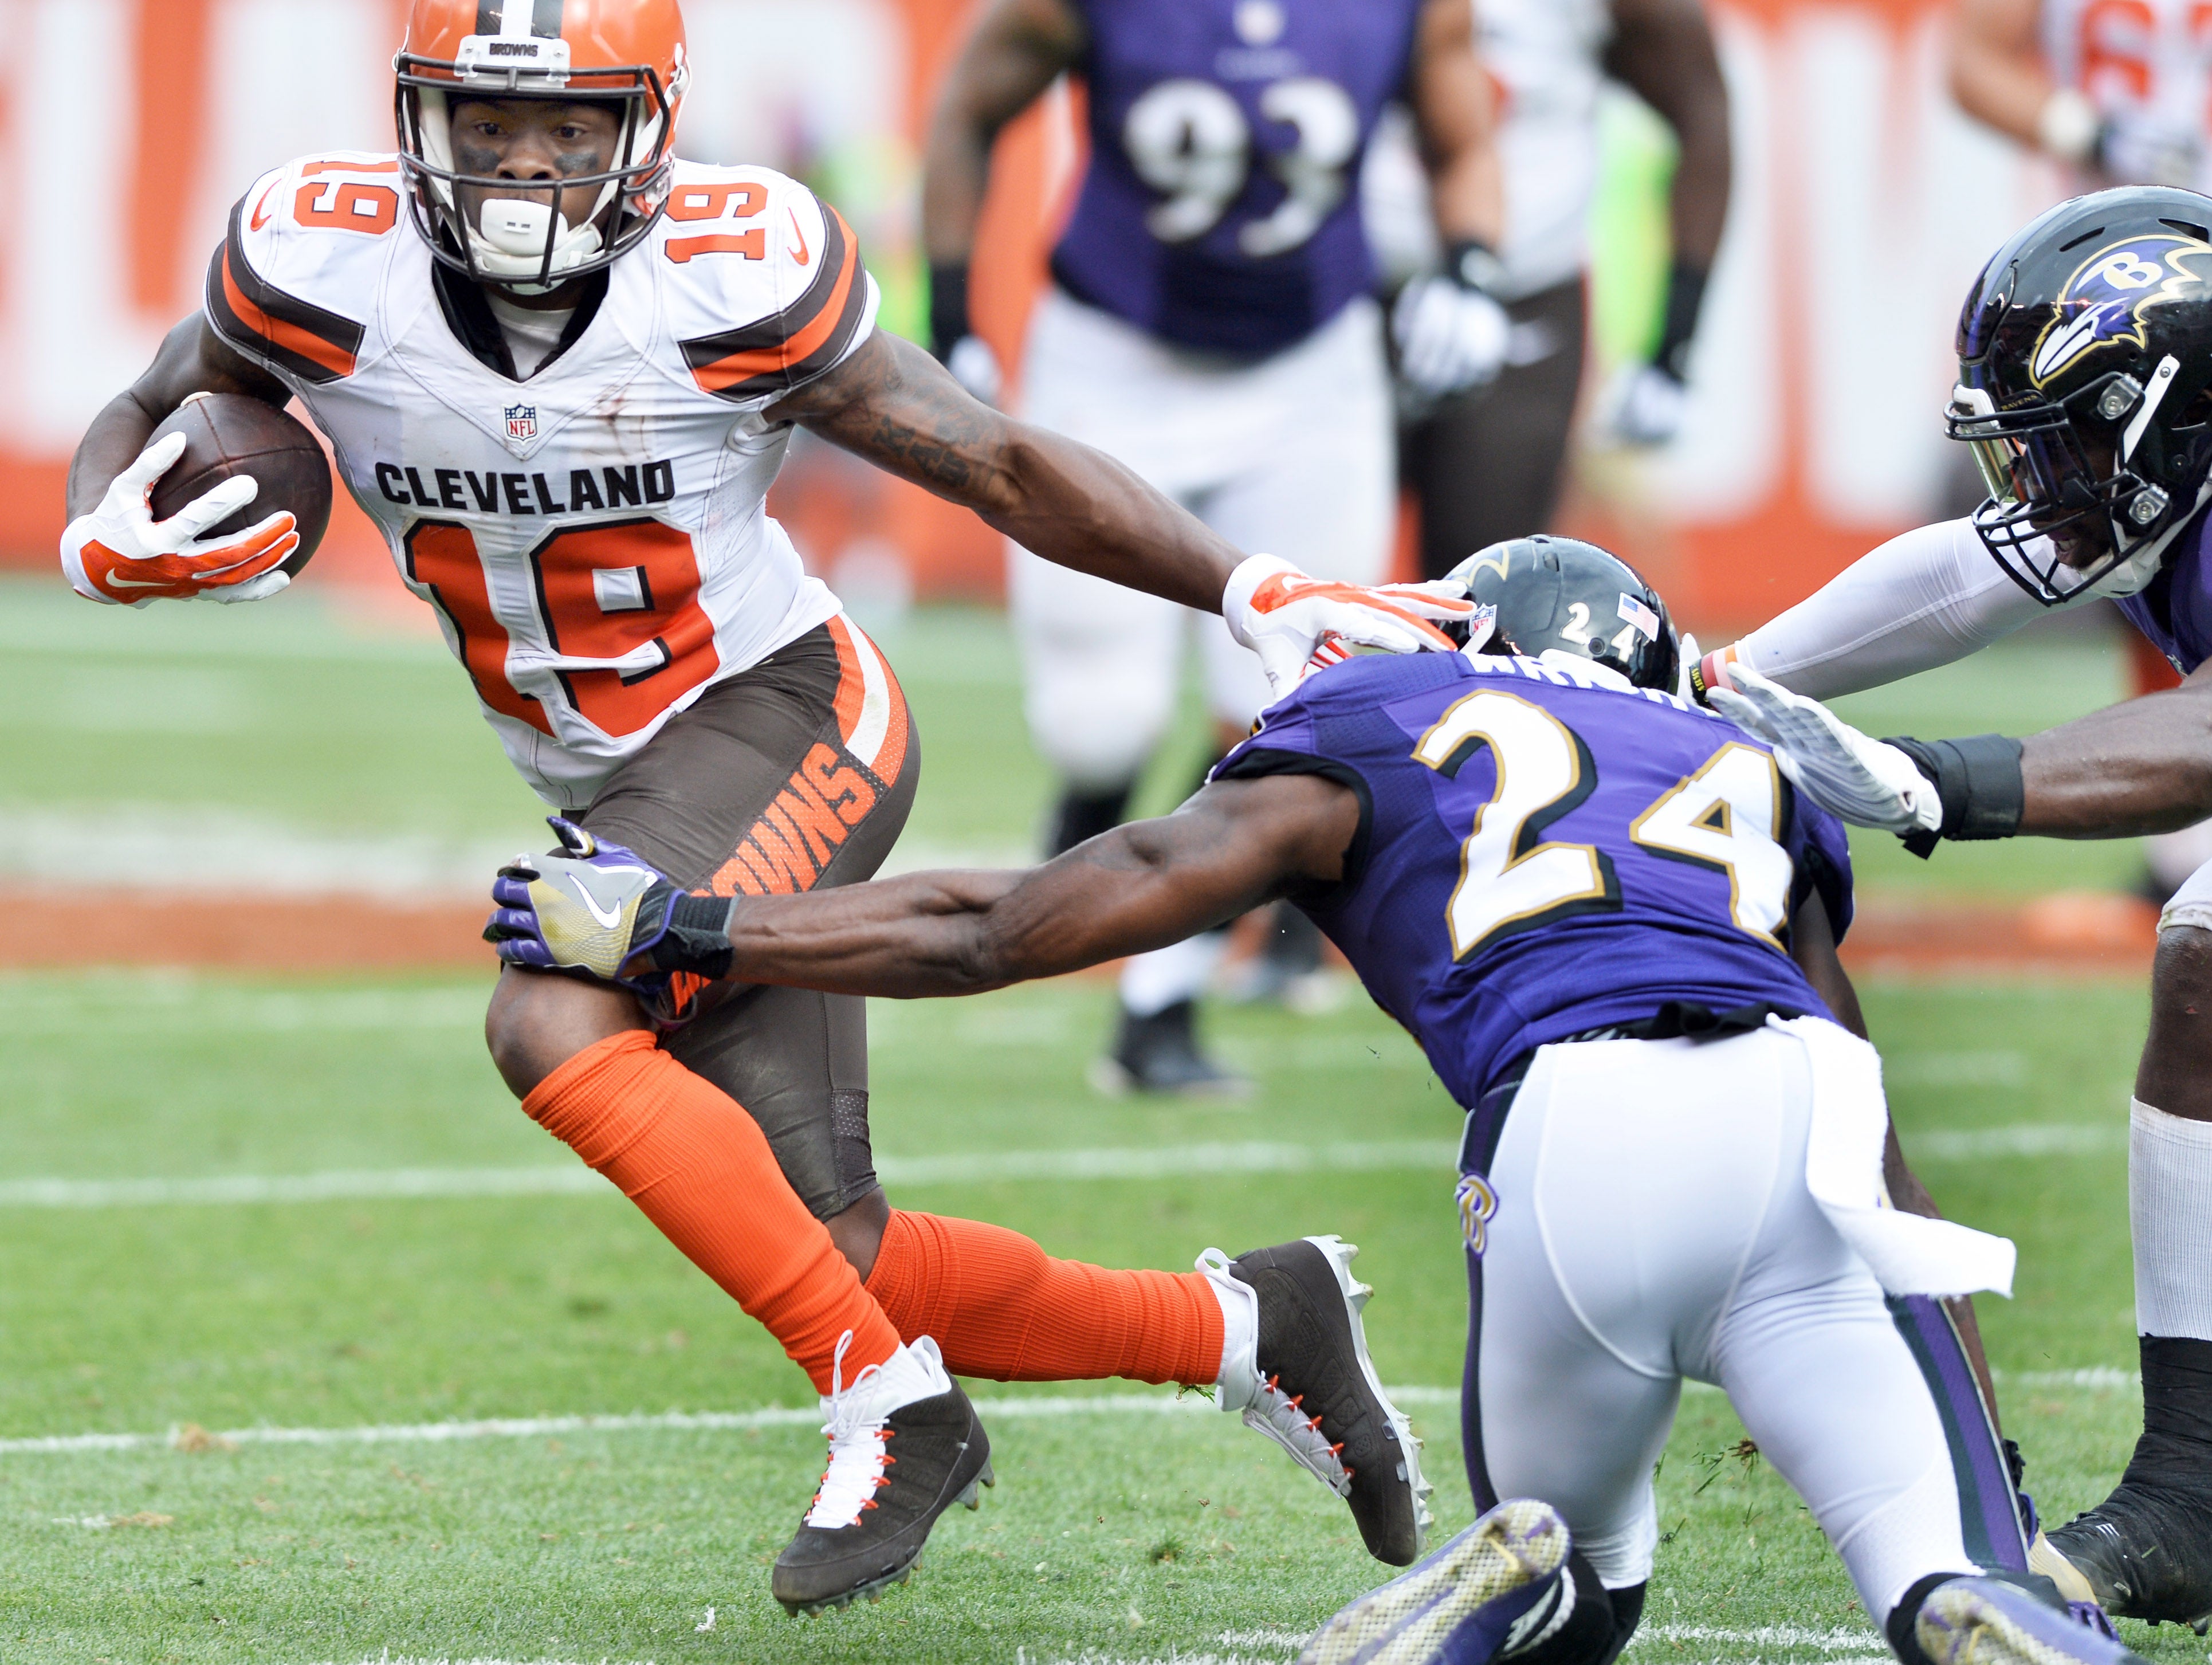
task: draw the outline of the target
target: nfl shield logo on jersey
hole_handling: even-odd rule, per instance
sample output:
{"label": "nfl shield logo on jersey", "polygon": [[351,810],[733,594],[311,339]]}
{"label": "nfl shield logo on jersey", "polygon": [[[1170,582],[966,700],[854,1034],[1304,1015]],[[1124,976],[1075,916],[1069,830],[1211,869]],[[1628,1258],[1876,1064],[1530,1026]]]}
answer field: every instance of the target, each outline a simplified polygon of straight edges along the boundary
{"label": "nfl shield logo on jersey", "polygon": [[506,428],[510,441],[523,441],[536,438],[538,430],[535,406],[516,405],[505,408]]}

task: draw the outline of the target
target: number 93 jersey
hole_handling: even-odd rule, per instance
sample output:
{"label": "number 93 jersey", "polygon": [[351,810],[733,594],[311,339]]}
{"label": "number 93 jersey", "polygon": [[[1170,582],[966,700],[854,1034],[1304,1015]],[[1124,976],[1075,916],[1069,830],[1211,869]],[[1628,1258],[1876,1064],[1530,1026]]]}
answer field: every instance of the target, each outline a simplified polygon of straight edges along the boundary
{"label": "number 93 jersey", "polygon": [[1724,1012],[1763,1002],[1790,1014],[1831,1015],[1784,949],[1796,905],[1817,890],[1840,938],[1851,908],[1849,853],[1841,823],[1789,789],[1768,749],[1721,718],[1678,699],[1525,659],[1437,653],[1358,657],[1307,678],[1215,771],[1215,779],[1316,772],[1352,787],[1362,802],[1361,823],[1340,882],[1293,898],[1345,952],[1377,1002],[1415,1036],[1455,1099],[1469,1107],[1504,1067],[1536,1047],[1606,1026],[1648,1020],[1673,1000]]}
{"label": "number 93 jersey", "polygon": [[1079,301],[1118,315],[1167,342],[1248,359],[1268,355],[1304,339],[1374,283],[1356,189],[1360,162],[1378,117],[1408,76],[1419,0],[1078,0],[1089,35],[1081,71],[1087,82],[1091,160],[1077,205],[1051,264],[1055,281]]}
{"label": "number 93 jersey", "polygon": [[608,270],[603,298],[579,307],[556,355],[520,381],[481,359],[504,356],[495,324],[466,282],[434,284],[428,246],[407,226],[396,157],[350,153],[298,160],[257,181],[238,205],[208,275],[205,316],[225,342],[282,380],[331,441],[344,484],[384,534],[407,586],[431,605],[515,766],[550,804],[580,809],[607,775],[702,691],[833,617],[840,611],[763,508],[790,431],[763,418],[764,407],[844,360],[872,331],[877,295],[842,217],[793,180],[765,169],[677,163],[666,211],[648,237]]}

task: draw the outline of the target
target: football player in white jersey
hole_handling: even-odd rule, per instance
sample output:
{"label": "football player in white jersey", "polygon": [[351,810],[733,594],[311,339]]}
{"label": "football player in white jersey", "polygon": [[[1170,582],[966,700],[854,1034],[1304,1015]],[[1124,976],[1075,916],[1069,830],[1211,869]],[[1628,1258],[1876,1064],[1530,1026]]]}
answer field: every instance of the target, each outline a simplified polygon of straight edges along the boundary
{"label": "football player in white jersey", "polygon": [[1950,68],[1953,93],[1966,112],[2075,170],[2078,190],[2130,182],[2212,191],[2211,39],[2201,5],[2182,0],[1962,0],[1953,38]]}
{"label": "football player in white jersey", "polygon": [[[876,329],[877,290],[836,211],[773,171],[678,162],[671,145],[689,70],[677,0],[414,0],[398,68],[398,152],[309,155],[252,183],[210,265],[204,310],[173,330],[151,367],[96,417],[74,458],[62,560],[70,583],[93,600],[258,599],[282,588],[297,532],[283,511],[235,535],[210,532],[255,494],[234,479],[157,524],[148,498],[182,443],[146,444],[160,421],[198,392],[302,402],[413,592],[429,605],[516,768],[556,811],[564,848],[628,845],[696,894],[663,896],[661,927],[681,937],[689,900],[850,883],[881,863],[912,802],[919,745],[893,672],[801,562],[763,503],[796,423],[962,504],[1051,558],[1196,608],[1221,611],[1273,674],[1294,676],[1323,634],[1409,646],[1452,606],[1317,582],[1267,556],[1249,560],[1108,458],[979,405],[925,355]],[[607,963],[597,979],[518,970],[501,978],[487,1023],[495,1061],[532,1116],[611,1180],[805,1368],[824,1396],[831,1461],[773,1587],[792,1611],[838,1605],[907,1576],[937,1515],[989,1478],[988,1443],[949,1370],[1027,1380],[1115,1374],[1208,1383],[1349,1499],[1375,1552],[1402,1563],[1419,1550],[1422,1486],[1406,1429],[1364,1368],[1348,1250],[1327,1238],[1177,1276],[1055,1261],[1011,1231],[890,1209],[871,1166],[862,1001],[690,984],[646,1012]],[[1326,1371],[1318,1419],[1295,1395]]]}
{"label": "football player in white jersey", "polygon": [[[1501,88],[1496,140],[1504,181],[1505,220],[1491,289],[1504,303],[1516,328],[1504,367],[1493,382],[1437,400],[1407,398],[1401,471],[1419,504],[1419,562],[1425,576],[1440,579],[1474,550],[1546,529],[1558,506],[1583,374],[1587,315],[1588,221],[1598,177],[1598,103],[1607,79],[1628,87],[1659,114],[1676,141],[1677,158],[1669,189],[1670,256],[1659,330],[1647,358],[1623,366],[1598,401],[1597,419],[1617,442],[1662,445],[1677,433],[1686,405],[1689,355],[1727,213],[1731,173],[1728,94],[1701,0],[1479,0],[1476,8],[1482,62]],[[1399,281],[1434,268],[1437,241],[1401,165],[1386,153],[1367,174],[1370,222],[1386,277]]]}

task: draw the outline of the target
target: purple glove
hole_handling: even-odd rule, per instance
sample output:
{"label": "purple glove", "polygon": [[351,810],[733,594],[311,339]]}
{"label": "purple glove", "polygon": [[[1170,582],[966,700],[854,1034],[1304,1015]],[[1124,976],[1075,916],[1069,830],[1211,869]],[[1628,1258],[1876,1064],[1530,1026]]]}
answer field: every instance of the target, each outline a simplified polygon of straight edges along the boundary
{"label": "purple glove", "polygon": [[567,854],[534,858],[525,854],[501,870],[491,892],[496,906],[483,932],[504,962],[528,968],[577,969],[650,997],[663,992],[672,972],[684,971],[714,980],[726,975],[732,957],[726,931],[732,904],[728,898],[690,896],[629,848],[598,841],[589,831],[562,817],[548,818]]}

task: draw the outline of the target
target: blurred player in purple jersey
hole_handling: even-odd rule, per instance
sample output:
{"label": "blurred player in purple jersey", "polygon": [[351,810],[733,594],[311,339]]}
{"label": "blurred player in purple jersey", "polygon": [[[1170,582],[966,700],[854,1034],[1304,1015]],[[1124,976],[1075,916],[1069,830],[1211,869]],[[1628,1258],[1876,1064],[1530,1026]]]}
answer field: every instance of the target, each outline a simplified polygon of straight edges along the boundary
{"label": "blurred player in purple jersey", "polygon": [[[968,317],[968,267],[994,135],[1065,73],[1086,84],[1091,161],[1029,335],[1024,364],[1024,415],[1112,454],[1240,547],[1282,556],[1317,575],[1373,583],[1389,559],[1395,507],[1391,388],[1357,184],[1368,140],[1386,103],[1403,99],[1413,112],[1434,218],[1452,256],[1444,273],[1407,289],[1392,320],[1404,373],[1438,396],[1493,375],[1507,337],[1504,314],[1483,289],[1503,216],[1486,82],[1475,59],[1468,0],[991,0],[950,76],[930,136],[924,191],[925,239],[933,267],[933,349],[975,391],[996,395],[998,371]],[[1243,734],[1270,694],[1226,634],[1178,606],[1127,597],[1015,548],[1009,573],[1032,736],[1063,781],[1048,853],[1068,848],[1120,821],[1137,777],[1168,730],[1194,625],[1203,653],[1206,700],[1225,747]],[[1221,938],[1215,933],[1134,961],[1123,976],[1121,1032],[1100,1077],[1110,1090],[1233,1092],[1245,1085],[1203,1058],[1194,1040],[1193,1001],[1218,962]]]}
{"label": "blurred player in purple jersey", "polygon": [[[1676,694],[1679,644],[1661,599],[1626,564],[1583,543],[1535,537],[1484,550],[1455,574],[1480,608],[1462,652],[1346,658],[1307,678],[1175,815],[1115,829],[1027,873],[933,872],[802,897],[737,898],[710,933],[714,971],[741,980],[901,997],[968,993],[1154,947],[1278,897],[1309,913],[1415,1040],[1466,1115],[1455,1200],[1470,1279],[1470,1334],[1462,1417],[1478,1524],[1324,1626],[1304,1658],[1605,1665],[1635,1631],[1658,1540],[1650,1483],[1686,1378],[1717,1383],[1842,1553],[1867,1609],[1911,1665],[2129,1661],[2126,1650],[2072,1619],[2050,1582],[2027,1571],[2027,1539],[1990,1413],[1940,1297],[2010,1286],[2012,1245],[1932,1217],[1889,1138],[1878,1064],[1833,950],[1852,913],[1844,828],[1787,784],[1766,745]],[[707,963],[658,939],[635,969],[650,975]],[[504,924],[536,941],[567,928],[520,908]]]}
{"label": "blurred player in purple jersey", "polygon": [[[1901,832],[1923,854],[1941,838],[2120,837],[2175,831],[2212,813],[2212,198],[2167,186],[2127,186],[2077,197],[2048,210],[2009,240],[1978,275],[1960,316],[1949,432],[1969,447],[1990,495],[1971,517],[1914,529],[1871,551],[1813,596],[1698,666],[1699,684],[1722,700],[1740,685],[1745,718],[1788,726],[1785,760],[1844,791],[1834,802],[1856,822]],[[2212,1000],[2212,861],[2184,880],[2160,913],[2151,1020],[2130,1102],[2130,1195],[2145,1428],[2119,1485],[2106,1501],[2037,1545],[2038,1564],[2067,1588],[2124,1616],[2212,1627],[2212,1037],[2198,1015]],[[2185,678],[2181,686],[2032,737],[1876,744],[1808,702],[1861,690],[1962,658],[2043,614],[2106,597]]]}

